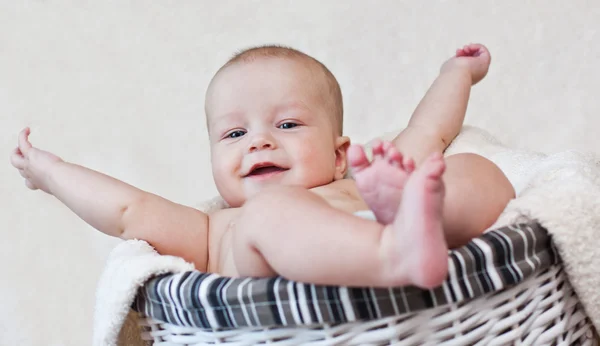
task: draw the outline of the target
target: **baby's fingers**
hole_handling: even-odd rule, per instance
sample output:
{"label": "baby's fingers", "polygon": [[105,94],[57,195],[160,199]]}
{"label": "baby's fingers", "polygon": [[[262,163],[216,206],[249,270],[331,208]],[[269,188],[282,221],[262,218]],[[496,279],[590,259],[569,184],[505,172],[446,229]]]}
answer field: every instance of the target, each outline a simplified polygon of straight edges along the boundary
{"label": "baby's fingers", "polygon": [[24,169],[25,165],[25,159],[22,154],[19,148],[16,148],[11,155],[10,160],[12,165],[19,170]]}
{"label": "baby's fingers", "polygon": [[467,55],[465,51],[463,50],[465,49],[460,48],[456,50],[456,57],[463,57]]}
{"label": "baby's fingers", "polygon": [[28,137],[30,133],[30,129],[27,127],[20,132],[19,136],[18,145],[19,143],[19,148],[23,156],[27,156],[29,151],[30,150],[32,146],[28,139]]}
{"label": "baby's fingers", "polygon": [[37,190],[37,188],[30,180],[26,180],[25,183],[26,187],[32,190]]}

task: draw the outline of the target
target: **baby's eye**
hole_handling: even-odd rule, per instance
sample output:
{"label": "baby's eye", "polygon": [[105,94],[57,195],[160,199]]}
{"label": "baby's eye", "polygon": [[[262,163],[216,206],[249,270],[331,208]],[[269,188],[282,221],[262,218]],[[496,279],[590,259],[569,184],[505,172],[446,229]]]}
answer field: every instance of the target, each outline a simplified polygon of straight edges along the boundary
{"label": "baby's eye", "polygon": [[290,122],[287,122],[280,125],[279,128],[284,129],[290,129],[295,127],[299,125],[298,124]]}
{"label": "baby's eye", "polygon": [[235,130],[237,131],[233,131],[226,135],[226,138],[233,138],[231,139],[237,138],[242,136],[247,132],[240,130]]}

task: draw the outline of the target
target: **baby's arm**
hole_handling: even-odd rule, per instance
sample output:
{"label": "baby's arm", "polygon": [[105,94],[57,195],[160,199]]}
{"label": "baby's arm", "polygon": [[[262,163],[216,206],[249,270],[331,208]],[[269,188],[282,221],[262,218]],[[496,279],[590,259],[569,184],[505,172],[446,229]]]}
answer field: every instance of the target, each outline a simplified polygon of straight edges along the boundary
{"label": "baby's arm", "polygon": [[198,269],[203,270],[207,267],[208,242],[207,238],[208,228],[208,216],[198,210],[174,203],[153,194],[143,191],[116,179],[84,167],[69,163],[50,153],[33,147],[28,140],[29,129],[25,129],[19,136],[19,145],[11,157],[12,163],[26,180],[26,185],[31,189],[39,189],[54,196],[86,222],[105,234],[123,239],[141,239],[150,243],[160,254],[179,256],[195,264]]}
{"label": "baby's arm", "polygon": [[458,134],[462,127],[470,94],[471,86],[483,79],[487,73],[491,59],[491,55],[484,45],[472,44],[456,51],[456,56],[444,63],[437,78],[417,107],[412,116],[406,129],[401,132],[393,141],[398,150],[415,160],[418,165],[433,152],[443,152]]}

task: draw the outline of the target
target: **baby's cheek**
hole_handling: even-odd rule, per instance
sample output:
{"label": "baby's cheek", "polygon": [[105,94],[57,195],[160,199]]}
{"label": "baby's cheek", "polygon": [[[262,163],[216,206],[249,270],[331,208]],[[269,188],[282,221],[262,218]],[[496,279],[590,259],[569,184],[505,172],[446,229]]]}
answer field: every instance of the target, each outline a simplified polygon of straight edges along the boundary
{"label": "baby's cheek", "polygon": [[315,152],[305,157],[305,162],[306,172],[309,176],[309,180],[311,181],[311,185],[318,186],[330,183],[335,172],[335,160],[331,158],[331,155],[327,155],[326,149],[315,151]]}
{"label": "baby's cheek", "polygon": [[221,160],[213,160],[212,165],[213,176],[216,184],[221,187],[225,185],[226,185],[227,180],[229,180],[231,172],[229,172],[226,162],[224,162]]}

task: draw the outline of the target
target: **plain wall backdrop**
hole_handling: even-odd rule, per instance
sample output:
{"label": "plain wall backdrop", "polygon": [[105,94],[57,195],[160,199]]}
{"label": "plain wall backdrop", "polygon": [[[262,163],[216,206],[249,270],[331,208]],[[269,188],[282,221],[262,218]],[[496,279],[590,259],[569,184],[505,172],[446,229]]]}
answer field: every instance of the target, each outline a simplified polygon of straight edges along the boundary
{"label": "plain wall backdrop", "polygon": [[50,196],[26,190],[19,174],[7,161],[21,127],[31,126],[34,145],[180,203],[194,205],[217,194],[211,176],[208,145],[203,108],[204,91],[213,73],[237,50],[258,44],[277,43],[293,46],[323,61],[339,79],[345,100],[345,133],[359,143],[392,130],[402,128],[446,59],[461,45],[478,41],[487,45],[494,56],[488,77],[473,89],[466,124],[481,126],[506,143],[521,148],[549,152],[571,149],[600,152],[600,98],[599,45],[600,7],[594,0],[466,1],[282,1],[275,0],[255,1],[22,1],[0,0],[0,158],[0,214],[2,278],[0,282],[0,345],[90,345],[95,286],[107,256],[118,241],[93,230]]}

